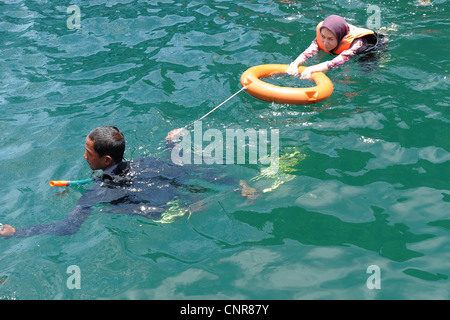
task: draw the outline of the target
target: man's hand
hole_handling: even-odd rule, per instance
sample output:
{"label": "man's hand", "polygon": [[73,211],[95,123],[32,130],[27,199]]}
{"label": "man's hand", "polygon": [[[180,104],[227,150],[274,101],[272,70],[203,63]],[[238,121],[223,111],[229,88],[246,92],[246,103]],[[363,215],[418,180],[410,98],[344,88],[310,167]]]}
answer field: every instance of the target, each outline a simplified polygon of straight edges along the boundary
{"label": "man's hand", "polygon": [[166,138],[165,139],[167,142],[172,141],[177,141],[177,140],[183,132],[186,129],[182,128],[178,128],[180,129],[175,129],[169,132]]}
{"label": "man's hand", "polygon": [[254,188],[250,187],[244,180],[240,180],[239,185],[240,183],[241,191],[241,196],[242,196],[248,199],[246,200],[252,201],[256,200],[259,196],[260,195],[258,191]]}
{"label": "man's hand", "polygon": [[12,226],[8,225],[4,225],[0,227],[0,235],[5,239],[9,238],[9,237],[13,236],[16,230]]}

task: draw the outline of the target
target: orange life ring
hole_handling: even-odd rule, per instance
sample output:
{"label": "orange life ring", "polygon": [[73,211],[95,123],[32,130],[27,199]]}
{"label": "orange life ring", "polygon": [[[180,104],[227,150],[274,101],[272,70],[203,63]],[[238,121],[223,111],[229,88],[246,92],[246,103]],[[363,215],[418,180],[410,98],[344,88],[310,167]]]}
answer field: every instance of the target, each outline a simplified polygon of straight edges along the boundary
{"label": "orange life ring", "polygon": [[[279,64],[265,64],[252,67],[245,71],[241,77],[241,84],[245,87],[247,92],[254,97],[264,101],[286,104],[295,104],[300,105],[314,103],[318,102],[329,97],[333,90],[333,85],[330,79],[322,72],[314,72],[312,75],[312,79],[316,85],[315,87],[303,88],[281,87],[259,80],[262,78],[275,74],[285,73],[289,65]],[[299,66],[299,74],[306,68],[303,66]]]}

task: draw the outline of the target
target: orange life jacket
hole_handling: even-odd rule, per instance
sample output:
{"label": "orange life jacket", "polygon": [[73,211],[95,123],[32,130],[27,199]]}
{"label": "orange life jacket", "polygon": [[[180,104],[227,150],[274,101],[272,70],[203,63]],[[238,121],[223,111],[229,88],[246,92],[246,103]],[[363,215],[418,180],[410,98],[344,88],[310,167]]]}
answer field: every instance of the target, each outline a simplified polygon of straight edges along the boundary
{"label": "orange life jacket", "polygon": [[317,25],[316,30],[316,38],[319,48],[324,51],[330,54],[337,55],[350,48],[351,45],[354,40],[368,35],[374,35],[374,32],[368,29],[358,27],[348,24],[350,28],[349,32],[341,41],[333,52],[333,53],[326,51],[320,37],[320,29],[322,25],[323,21]]}

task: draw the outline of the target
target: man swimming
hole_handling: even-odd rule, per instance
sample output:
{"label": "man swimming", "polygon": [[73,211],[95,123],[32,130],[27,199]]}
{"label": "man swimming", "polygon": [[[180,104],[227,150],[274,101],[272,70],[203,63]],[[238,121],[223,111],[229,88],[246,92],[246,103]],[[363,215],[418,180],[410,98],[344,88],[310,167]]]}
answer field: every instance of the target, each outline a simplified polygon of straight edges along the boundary
{"label": "man swimming", "polygon": [[[137,159],[131,162],[124,160],[125,142],[124,134],[115,126],[104,126],[93,130],[86,136],[84,157],[93,171],[101,170],[103,174],[95,177],[96,183],[84,193],[75,206],[63,220],[54,223],[37,225],[22,229],[16,229],[8,224],[0,227],[0,234],[4,239],[12,237],[22,238],[41,234],[54,235],[68,235],[75,234],[91,213],[93,206],[99,204],[110,204],[114,206],[110,212],[137,215],[156,220],[161,219],[162,214],[169,210],[174,200],[180,200],[182,214],[199,212],[208,209],[202,201],[193,202],[197,197],[200,186],[188,182],[192,175],[199,175],[204,179],[216,182],[223,182],[228,185],[235,182],[227,177],[213,176],[207,172],[212,168],[204,169],[197,165],[180,166],[168,161],[151,157]],[[240,181],[241,194],[248,199],[254,199],[256,190],[249,187],[245,182]],[[169,151],[173,143],[180,136],[182,129],[171,130],[166,139],[166,143]]]}

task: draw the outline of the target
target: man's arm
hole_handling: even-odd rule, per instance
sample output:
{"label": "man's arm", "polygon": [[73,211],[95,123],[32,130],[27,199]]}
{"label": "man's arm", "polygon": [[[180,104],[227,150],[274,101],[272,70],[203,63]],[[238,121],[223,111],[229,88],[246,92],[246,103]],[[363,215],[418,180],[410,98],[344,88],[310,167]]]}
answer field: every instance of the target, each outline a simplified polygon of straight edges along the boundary
{"label": "man's arm", "polygon": [[0,235],[5,239],[12,237],[23,238],[32,236],[45,234],[48,235],[57,235],[61,236],[66,235],[70,235],[74,234],[79,230],[81,226],[91,213],[91,207],[77,205],[70,211],[66,218],[61,221],[49,224],[45,224],[37,225],[22,229],[16,229],[8,225],[3,225],[0,231]]}

